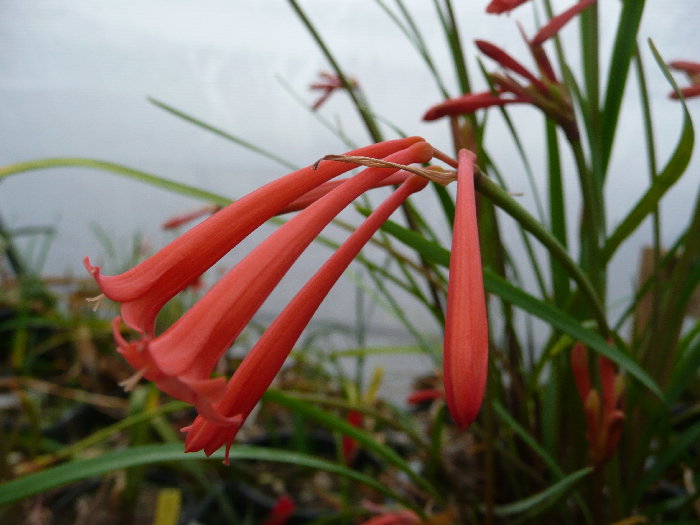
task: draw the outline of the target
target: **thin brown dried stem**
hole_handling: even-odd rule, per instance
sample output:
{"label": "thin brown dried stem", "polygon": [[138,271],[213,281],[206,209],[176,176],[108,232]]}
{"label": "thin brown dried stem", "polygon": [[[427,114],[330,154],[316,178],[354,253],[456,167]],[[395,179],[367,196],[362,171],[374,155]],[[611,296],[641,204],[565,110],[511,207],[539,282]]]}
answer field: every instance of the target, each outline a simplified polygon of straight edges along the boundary
{"label": "thin brown dried stem", "polygon": [[420,176],[444,186],[456,180],[456,172],[452,170],[447,170],[437,166],[430,166],[424,168],[404,165],[370,157],[341,155],[327,155],[317,161],[313,166],[315,170],[321,161],[336,161],[356,164],[368,167],[390,167],[400,169],[414,174]]}

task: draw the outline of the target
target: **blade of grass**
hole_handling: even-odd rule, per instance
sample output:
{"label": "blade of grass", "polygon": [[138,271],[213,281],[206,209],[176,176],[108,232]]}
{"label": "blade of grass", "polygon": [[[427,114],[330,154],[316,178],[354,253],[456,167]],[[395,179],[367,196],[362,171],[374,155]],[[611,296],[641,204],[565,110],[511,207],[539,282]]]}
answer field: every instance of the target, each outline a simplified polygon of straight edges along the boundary
{"label": "blade of grass", "polygon": [[507,504],[497,505],[494,509],[495,514],[499,516],[510,516],[524,513],[530,511],[542,511],[554,504],[571,491],[576,484],[583,478],[587,476],[593,471],[593,467],[586,467],[575,472],[569,475],[542,491],[522,500]]}
{"label": "blade of grass", "polygon": [[17,163],[0,167],[0,180],[15,174],[38,170],[61,168],[83,168],[109,172],[175,193],[223,206],[230,204],[232,200],[218,194],[213,193],[188,185],[172,181],[168,179],[124,166],[106,161],[84,158],[50,158]]}
{"label": "blade of grass", "polygon": [[[32,474],[4,483],[0,488],[0,505],[4,505],[72,482],[98,476],[117,470],[156,463],[178,461],[201,461],[207,459],[204,453],[184,453],[181,443],[167,443],[169,444],[148,445],[110,452],[96,457],[73,461],[38,473]],[[413,504],[370,476],[352,470],[342,465],[306,455],[284,450],[246,445],[237,445],[230,450],[230,461],[245,460],[269,461],[296,465],[340,475],[364,484],[412,508]],[[210,459],[222,460],[225,452],[220,450],[211,455]]]}
{"label": "blade of grass", "polygon": [[601,169],[603,174],[606,172],[614,143],[614,137],[617,127],[622,101],[624,95],[630,64],[636,49],[636,40],[645,4],[645,0],[622,2],[622,11],[621,11],[607,77],[608,83],[605,89],[605,100],[603,106],[601,125],[601,142],[602,148]]}
{"label": "blade of grass", "polygon": [[274,161],[288,169],[297,170],[299,167],[269,151],[262,148],[207,123],[152,97],[146,99],[151,103],[177,117],[239,145],[264,157]]}
{"label": "blade of grass", "polygon": [[[647,216],[655,210],[659,202],[664,195],[680,178],[684,173],[689,163],[693,152],[695,136],[691,117],[684,101],[681,96],[680,102],[683,113],[683,124],[681,135],[671,156],[662,171],[655,177],[654,182],[608,238],[601,252],[601,256],[607,261],[611,259],[619,245],[636,229]],[[649,40],[649,44],[656,60],[663,73],[675,91],[679,93],[678,88],[653,43]]]}

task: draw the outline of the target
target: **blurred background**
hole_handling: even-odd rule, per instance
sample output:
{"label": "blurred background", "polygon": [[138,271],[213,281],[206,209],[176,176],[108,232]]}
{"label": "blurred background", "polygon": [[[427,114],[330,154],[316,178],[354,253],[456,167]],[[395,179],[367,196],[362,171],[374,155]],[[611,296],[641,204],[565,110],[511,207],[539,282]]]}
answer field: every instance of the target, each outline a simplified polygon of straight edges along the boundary
{"label": "blurred background", "polygon": [[[50,157],[83,157],[109,161],[237,198],[291,169],[175,117],[147,100],[149,96],[280,156],[294,166],[306,166],[327,153],[341,153],[349,148],[323,124],[335,126],[358,146],[371,142],[345,92],[337,92],[315,113],[308,109],[319,96],[308,87],[330,68],[288,3],[280,0],[241,1],[132,0],[84,2],[53,0],[2,0],[0,10],[0,165]],[[111,272],[122,271],[137,236],[152,251],[175,236],[159,228],[166,219],[198,207],[202,203],[94,169],[62,168],[17,175],[0,182],[0,216],[8,232],[37,227],[51,227],[51,240],[36,234],[17,237],[19,247],[38,271],[48,275],[85,276],[81,261],[85,255]],[[377,2],[368,0],[305,0],[300,2],[348,75],[358,81],[374,112],[407,134],[423,136],[441,150],[452,151],[445,122],[422,123],[422,113],[442,97],[424,63]],[[638,94],[629,93],[608,184],[608,228],[612,228],[648,185]],[[515,22],[532,36],[537,16],[529,4],[506,16],[485,15],[485,0],[455,3],[473,83],[480,90],[487,86],[478,69],[473,39],[482,38],[500,45],[527,65],[532,65]],[[697,0],[649,1],[641,35],[653,39],[664,59],[700,60],[700,35],[691,24],[678,24],[697,15]],[[670,87],[644,47],[658,145],[661,166],[680,135],[681,105],[667,98]],[[503,136],[492,155],[514,193],[534,211],[533,193],[514,145],[499,115],[494,111],[487,133]],[[452,97],[459,92],[434,8],[431,2],[408,2]],[[546,191],[542,118],[525,105],[511,110],[532,164],[540,191]],[[641,247],[651,238],[648,224],[633,236],[612,267],[610,304],[632,291]],[[688,175],[664,198],[662,230],[669,239],[691,207],[698,181],[699,159],[694,159]],[[353,324],[354,310],[346,295],[357,293],[352,280],[333,292],[346,300],[328,299],[318,317]],[[311,270],[302,263],[263,309],[262,319],[270,319]],[[370,328],[394,340],[411,339],[389,313],[378,307]],[[575,240],[578,186],[573,171],[566,178],[571,217],[570,238]],[[620,1],[601,0],[601,19],[617,19]],[[424,210],[436,205],[426,191],[416,200]],[[416,326],[428,332],[438,330],[429,320],[415,319]],[[514,258],[522,252],[518,237],[512,232]],[[600,35],[604,48],[610,42],[612,25]],[[570,0],[552,2],[557,12],[571,5]],[[563,31],[564,38],[577,36],[575,23]],[[327,255],[327,248],[315,247],[309,258]],[[388,126],[383,130],[387,139],[397,136]],[[242,253],[260,239],[255,237],[241,248]],[[447,226],[436,220],[436,227],[447,233]],[[509,221],[504,220],[504,232],[509,237]],[[123,259],[110,254],[108,243]]]}

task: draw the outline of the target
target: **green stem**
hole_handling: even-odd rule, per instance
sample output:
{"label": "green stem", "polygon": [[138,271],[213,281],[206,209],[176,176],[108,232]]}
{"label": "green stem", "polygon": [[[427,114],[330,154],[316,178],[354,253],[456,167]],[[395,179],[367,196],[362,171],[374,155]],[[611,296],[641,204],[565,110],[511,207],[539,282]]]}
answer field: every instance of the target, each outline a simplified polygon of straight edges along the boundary
{"label": "green stem", "polygon": [[577,140],[569,140],[572,149],[580,180],[583,206],[580,228],[581,254],[581,266],[590,278],[598,294],[603,297],[605,296],[605,269],[600,253],[600,240],[604,234],[605,222],[601,187],[595,182],[595,175],[591,172],[586,163],[581,142]]}

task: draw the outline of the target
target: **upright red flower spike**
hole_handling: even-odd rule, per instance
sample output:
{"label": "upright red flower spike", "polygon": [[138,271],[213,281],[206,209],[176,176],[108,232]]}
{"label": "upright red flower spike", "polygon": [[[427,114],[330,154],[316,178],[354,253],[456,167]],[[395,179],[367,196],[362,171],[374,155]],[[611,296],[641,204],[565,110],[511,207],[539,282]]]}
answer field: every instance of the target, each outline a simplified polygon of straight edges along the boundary
{"label": "upright red flower spike", "polygon": [[625,419],[623,408],[623,378],[617,371],[614,363],[604,356],[598,356],[598,373],[602,394],[602,398],[598,390],[592,387],[589,371],[587,350],[582,343],[578,342],[573,346],[570,356],[571,368],[584,411],[587,429],[586,436],[589,443],[589,455],[594,465],[599,466],[605,463],[612,455],[618,446]]}
{"label": "upright red flower spike", "polygon": [[[163,305],[214,264],[248,235],[290,203],[314,188],[341,174],[353,169],[354,165],[338,162],[325,162],[317,170],[312,166],[293,172],[262,187],[230,205],[185,233],[148,259],[131,269],[119,275],[109,276],[102,275],[99,267],[93,266],[85,257],[85,266],[96,280],[103,294],[110,299],[121,303],[121,317],[128,326],[147,335],[152,335],[156,316]],[[382,158],[422,140],[418,136],[375,144],[355,150],[349,155],[361,155]]]}
{"label": "upright red flower spike", "polygon": [[[164,391],[178,399],[195,404],[202,415],[214,421],[218,418],[212,411],[212,401],[220,397],[223,390],[223,378],[209,379],[216,364],[299,256],[325,227],[350,203],[398,168],[368,168],[344,183],[291,219],[260,244],[232,269],[177,321],[159,336],[128,342],[116,332],[120,352],[145,378],[154,382]],[[417,142],[403,150],[386,157],[387,161],[403,164],[427,162],[432,156],[433,147],[424,142]]]}
{"label": "upright red flower spike", "polygon": [[455,215],[449,278],[444,343],[444,355],[443,359],[445,392],[448,410],[459,427],[466,428],[476,418],[483,400],[487,377],[488,359],[488,325],[478,233],[474,183],[474,168],[475,154],[466,150],[460,150],[458,157],[456,211]]}
{"label": "upright red flower spike", "polygon": [[[226,390],[215,409],[226,418],[239,417],[241,422],[249,415],[282,366],[293,346],[323,300],[345,270],[369,239],[410,194],[423,188],[428,183],[425,179],[415,176],[407,180],[364,221],[333,254],[296,295],[266,330],[236,370],[226,386]],[[187,432],[186,451],[204,450],[208,456],[225,444],[227,450],[226,462],[228,462],[228,450],[240,427],[240,423],[225,425],[214,424],[200,415],[195,420],[193,424],[182,431]]]}

